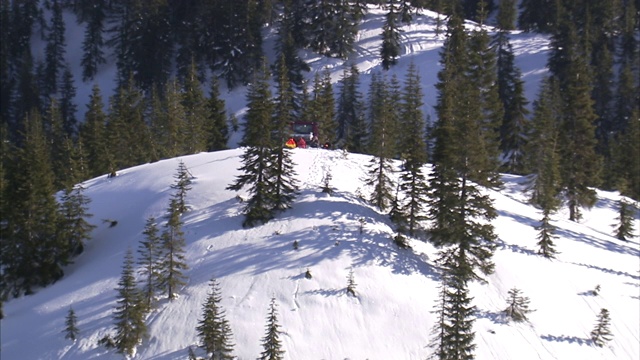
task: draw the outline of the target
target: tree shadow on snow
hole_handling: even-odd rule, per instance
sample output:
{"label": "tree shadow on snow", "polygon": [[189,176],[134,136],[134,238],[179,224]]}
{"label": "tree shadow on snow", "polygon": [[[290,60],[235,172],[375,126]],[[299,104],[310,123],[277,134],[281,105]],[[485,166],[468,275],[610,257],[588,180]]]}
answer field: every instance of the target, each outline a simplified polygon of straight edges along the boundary
{"label": "tree shadow on snow", "polygon": [[620,276],[624,276],[629,277],[635,280],[640,280],[640,276],[627,273],[627,272],[620,271],[601,267],[593,265],[578,263],[572,263],[572,264],[584,267],[601,271],[605,273]]}
{"label": "tree shadow on snow", "polygon": [[579,345],[589,345],[590,341],[586,339],[578,337],[561,335],[559,336],[551,335],[547,334],[549,335],[543,335],[540,337],[544,340],[552,342],[565,342],[573,344],[575,343]]}
{"label": "tree shadow on snow", "polygon": [[539,254],[535,251],[518,245],[512,244],[508,244],[502,240],[500,239],[497,241],[498,249],[503,250],[508,250],[513,252],[516,253],[533,256],[539,256]]}
{"label": "tree shadow on snow", "polygon": [[475,314],[477,318],[486,319],[490,320],[491,321],[495,324],[501,325],[505,325],[509,323],[508,319],[502,311],[496,312],[484,310],[478,310]]}
{"label": "tree shadow on snow", "polygon": [[580,242],[605,250],[618,253],[623,254],[631,255],[635,257],[640,257],[640,251],[637,249],[610,241],[606,240],[598,239],[592,236],[587,235],[583,233],[577,233],[567,229],[561,228],[557,228],[556,235]]}

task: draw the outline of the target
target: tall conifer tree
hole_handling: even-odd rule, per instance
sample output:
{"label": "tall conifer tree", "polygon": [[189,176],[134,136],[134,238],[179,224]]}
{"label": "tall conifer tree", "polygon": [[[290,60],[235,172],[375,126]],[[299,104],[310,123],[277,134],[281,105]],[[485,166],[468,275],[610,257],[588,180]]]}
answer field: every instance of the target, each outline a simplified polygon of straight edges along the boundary
{"label": "tall conifer tree", "polygon": [[117,351],[128,356],[132,356],[136,347],[147,331],[146,325],[144,319],[146,313],[139,290],[136,287],[136,283],[134,273],[134,263],[132,251],[129,248],[126,252],[120,280],[118,282],[118,296],[117,305],[114,312],[114,317],[116,333],[114,340]]}
{"label": "tall conifer tree", "polygon": [[201,347],[210,355],[209,359],[214,360],[226,360],[234,359],[233,352],[234,345],[232,341],[233,335],[228,320],[226,319],[225,312],[221,305],[222,298],[219,283],[214,279],[210,279],[210,291],[202,307],[202,317],[198,322],[196,329],[201,342]]}

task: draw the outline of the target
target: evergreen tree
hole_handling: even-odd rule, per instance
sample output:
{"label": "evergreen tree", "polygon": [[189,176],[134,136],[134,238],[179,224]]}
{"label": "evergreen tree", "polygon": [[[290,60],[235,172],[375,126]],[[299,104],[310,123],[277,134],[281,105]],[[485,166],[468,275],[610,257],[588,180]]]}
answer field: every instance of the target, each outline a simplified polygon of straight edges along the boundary
{"label": "evergreen tree", "polygon": [[125,255],[122,271],[117,290],[118,294],[117,305],[114,312],[114,317],[116,333],[114,340],[117,351],[128,356],[132,356],[134,352],[135,348],[146,334],[147,330],[144,320],[146,314],[139,290],[137,289],[134,274],[134,263],[132,251],[128,249]]}
{"label": "evergreen tree", "polygon": [[518,28],[525,31],[549,33],[554,29],[557,24],[560,9],[558,8],[563,1],[551,0],[522,0],[519,5],[520,13],[518,17]]}
{"label": "evergreen tree", "polygon": [[364,122],[364,108],[362,100],[362,95],[359,90],[359,71],[355,65],[351,65],[349,69],[344,68],[342,80],[340,80],[341,86],[338,100],[336,116],[337,132],[337,137],[336,146],[343,144],[349,152],[364,153],[366,142],[366,126]]}
{"label": "evergreen tree", "polygon": [[181,159],[178,166],[177,172],[174,176],[175,180],[174,184],[171,185],[171,188],[175,190],[173,197],[176,201],[175,203],[176,207],[175,210],[181,215],[185,213],[188,209],[186,202],[186,196],[188,191],[191,190],[191,180],[192,176],[189,172],[186,166]]}
{"label": "evergreen tree", "polygon": [[160,262],[160,288],[165,291],[169,300],[173,300],[179,287],[185,284],[186,277],[183,272],[189,268],[186,263],[184,250],[185,244],[184,232],[182,230],[183,222],[181,217],[185,208],[184,199],[187,187],[182,187],[180,178],[177,179],[175,186],[176,191],[171,198],[167,212],[167,221],[165,225],[165,229],[161,235],[163,251],[163,256]]}
{"label": "evergreen tree", "polygon": [[399,187],[405,198],[404,203],[399,209],[406,223],[402,224],[397,224],[400,232],[405,232],[413,237],[419,228],[419,223],[425,219],[424,207],[428,190],[426,177],[423,172],[423,168],[427,160],[426,146],[423,135],[425,130],[424,117],[421,109],[422,105],[422,92],[419,75],[413,62],[407,71],[402,97],[402,103],[400,107],[401,131],[403,141],[401,149],[401,159],[403,163],[399,181]]}
{"label": "evergreen tree", "polygon": [[296,177],[295,166],[291,157],[290,149],[284,147],[285,135],[290,123],[294,120],[293,111],[293,96],[287,75],[284,57],[283,55],[281,58],[277,92],[275,101],[275,105],[272,128],[277,135],[271,145],[274,163],[272,167],[269,176],[272,180],[272,188],[270,189],[272,201],[273,210],[278,211],[282,211],[290,208],[298,189]]}
{"label": "evergreen tree", "polygon": [[207,117],[207,122],[208,126],[206,127],[208,135],[207,142],[207,150],[210,151],[222,150],[227,148],[227,143],[229,136],[229,132],[226,115],[225,104],[224,100],[220,99],[219,86],[216,77],[212,77],[210,89],[210,94],[207,105],[208,116]]}
{"label": "evergreen tree", "polygon": [[145,228],[143,232],[144,238],[140,241],[138,251],[139,256],[138,263],[141,266],[140,273],[142,285],[141,293],[145,305],[147,309],[151,309],[154,297],[160,289],[161,279],[161,270],[159,262],[163,254],[162,239],[159,234],[158,224],[154,217],[149,217],[146,221]]}
{"label": "evergreen tree", "polygon": [[75,313],[72,307],[70,307],[67,315],[65,319],[65,339],[69,339],[75,341],[79,334],[79,330],[77,327],[77,318]]}
{"label": "evergreen tree", "polygon": [[497,56],[497,76],[498,94],[502,104],[504,112],[500,127],[500,149],[502,153],[502,167],[505,172],[521,174],[526,171],[524,162],[525,149],[528,138],[529,126],[527,118],[528,111],[526,107],[528,102],[524,96],[524,83],[521,78],[520,70],[515,66],[515,57],[506,31],[499,31],[493,43],[496,48]]}
{"label": "evergreen tree", "polygon": [[60,223],[58,233],[60,241],[69,257],[76,256],[83,252],[85,242],[91,239],[91,233],[95,226],[89,223],[87,219],[94,216],[88,212],[88,204],[92,201],[82,192],[86,189],[80,184],[68,186],[64,191],[61,198],[60,213]]}
{"label": "evergreen tree", "polygon": [[497,24],[498,28],[502,31],[508,31],[515,30],[515,24],[517,13],[516,9],[517,1],[513,0],[502,0],[499,2],[499,6],[497,18]]}
{"label": "evergreen tree", "polygon": [[608,309],[602,308],[597,318],[597,323],[594,328],[590,333],[590,337],[594,345],[599,347],[603,347],[607,342],[611,340],[613,336],[610,330],[610,317]]}
{"label": "evergreen tree", "polygon": [[369,149],[369,153],[373,155],[368,165],[368,178],[365,184],[373,188],[370,198],[371,203],[375,205],[379,210],[384,211],[388,208],[393,200],[393,190],[395,185],[391,179],[393,172],[393,164],[391,160],[395,151],[395,137],[397,125],[397,104],[393,104],[385,78],[381,79],[375,74],[373,74],[369,93],[369,119],[371,139],[368,145]]}
{"label": "evergreen tree", "polygon": [[464,260],[455,256],[443,263],[445,269],[442,278],[441,294],[436,312],[439,319],[433,330],[435,337],[432,345],[435,349],[434,357],[439,360],[467,360],[475,358],[473,353],[475,349],[473,327],[475,307],[471,304],[472,298],[470,297],[464,270],[456,268],[456,264],[464,266]]}
{"label": "evergreen tree", "polygon": [[202,89],[202,85],[198,77],[198,70],[194,61],[188,72],[182,82],[182,98],[181,102],[185,116],[185,120],[184,137],[189,141],[185,141],[184,148],[186,154],[193,154],[208,150],[208,138],[211,133],[207,127],[208,116],[209,116],[208,102]]}
{"label": "evergreen tree", "polygon": [[239,169],[244,173],[237,177],[235,182],[227,187],[227,189],[237,191],[248,185],[251,196],[244,207],[245,218],[242,226],[251,227],[258,223],[265,223],[273,218],[273,205],[271,167],[273,166],[272,143],[270,136],[272,128],[272,118],[274,106],[268,84],[268,77],[265,64],[260,75],[249,87],[247,94],[247,105],[248,109],[245,116],[244,131],[242,143],[246,148],[242,158],[243,166]]}
{"label": "evergreen tree", "polygon": [[272,297],[267,318],[266,332],[265,336],[262,340],[262,345],[264,349],[259,358],[261,360],[283,360],[285,351],[282,348],[282,342],[280,338],[281,332],[277,317],[278,317],[275,299]]}
{"label": "evergreen tree", "polygon": [[350,268],[348,277],[347,278],[347,286],[346,290],[347,294],[352,296],[355,297],[357,296],[355,291],[356,287],[356,285],[354,277],[353,268]]}
{"label": "evergreen tree", "polygon": [[443,49],[442,58],[443,68],[438,75],[439,82],[436,86],[439,91],[437,107],[438,120],[433,131],[434,142],[433,161],[428,198],[429,209],[428,216],[432,223],[430,231],[432,242],[438,247],[442,247],[440,258],[455,257],[462,272],[458,277],[462,277],[464,281],[481,278],[478,270],[485,275],[493,272],[494,265],[491,259],[496,246],[496,237],[493,227],[489,222],[498,216],[490,198],[480,192],[479,184],[494,187],[499,183],[497,171],[494,167],[484,139],[487,125],[482,117],[480,92],[475,93],[469,81],[469,64],[466,55],[466,37],[460,18],[454,13],[449,20],[448,29],[448,37]]}
{"label": "evergreen tree", "polygon": [[202,307],[202,317],[198,322],[196,329],[201,342],[201,347],[210,355],[209,359],[214,360],[234,359],[232,354],[234,346],[232,342],[232,334],[229,323],[226,319],[225,312],[221,305],[222,298],[220,288],[218,283],[215,279],[211,279],[210,284],[211,291]]}
{"label": "evergreen tree", "polygon": [[45,50],[45,74],[46,94],[54,94],[59,90],[58,86],[60,82],[61,76],[60,72],[63,67],[65,60],[66,44],[65,35],[65,26],[62,14],[62,5],[59,0],[51,0],[51,22],[49,26],[49,33],[47,37],[47,44]]}
{"label": "evergreen tree", "polygon": [[[276,78],[280,76],[279,72],[281,68],[286,71],[286,76],[292,89],[300,90],[303,85],[304,75],[301,73],[310,71],[309,65],[303,60],[299,56],[294,34],[295,30],[295,18],[293,0],[284,0],[283,5],[282,14],[277,24],[278,39],[275,46],[277,59],[273,67]],[[284,62],[284,68],[282,68],[282,62]]]}
{"label": "evergreen tree", "polygon": [[76,139],[78,134],[78,128],[76,115],[77,107],[75,103],[76,91],[73,76],[71,72],[69,64],[66,64],[63,68],[62,77],[59,92],[59,101],[64,133],[67,136],[72,139]]}
{"label": "evergreen tree", "polygon": [[309,22],[309,27],[307,31],[309,44],[312,49],[317,52],[329,56],[333,56],[346,59],[349,54],[351,53],[357,32],[358,20],[358,16],[357,8],[352,7],[348,0],[324,0],[320,1],[306,1],[307,8],[306,17]]}
{"label": "evergreen tree", "polygon": [[548,258],[553,258],[556,251],[553,243],[555,228],[550,221],[550,216],[555,213],[561,204],[560,193],[561,189],[559,149],[558,138],[561,114],[561,105],[557,81],[550,78],[544,81],[538,99],[534,104],[534,117],[532,121],[534,125],[527,149],[528,157],[527,166],[533,174],[528,188],[531,193],[530,202],[542,210],[543,217],[540,223],[536,228],[539,232],[538,239],[539,253]]}
{"label": "evergreen tree", "polygon": [[330,73],[327,69],[322,76],[317,72],[314,78],[313,91],[309,104],[303,112],[304,117],[312,119],[318,123],[318,137],[320,142],[328,142],[333,145],[337,138],[337,125],[335,121],[336,116],[335,103]]}
{"label": "evergreen tree", "polygon": [[103,51],[104,43],[103,33],[106,19],[106,9],[107,5],[105,0],[99,0],[92,2],[92,6],[87,6],[85,10],[80,17],[81,23],[86,23],[84,38],[82,45],[83,56],[81,61],[82,73],[82,80],[85,81],[93,80],[98,71],[98,67],[106,62],[105,56]]}
{"label": "evergreen tree", "polygon": [[83,142],[86,152],[89,169],[89,176],[93,177],[107,173],[114,170],[113,157],[109,152],[109,148],[106,137],[106,126],[107,116],[104,111],[104,106],[100,89],[97,84],[93,86],[85,114],[84,121],[80,128],[80,136]]}
{"label": "evergreen tree", "polygon": [[395,65],[400,54],[400,31],[397,25],[397,9],[395,8],[397,0],[388,0],[388,10],[382,30],[382,43],[380,53],[382,61],[382,66],[384,70],[388,70],[391,66]]}
{"label": "evergreen tree", "polygon": [[635,213],[635,209],[632,204],[628,203],[626,200],[622,199],[618,202],[619,213],[616,219],[618,224],[614,224],[615,228],[615,234],[616,238],[624,241],[628,241],[635,236],[634,230],[635,231],[633,223],[635,218],[634,213]]}
{"label": "evergreen tree", "polygon": [[18,296],[24,293],[31,294],[36,286],[45,286],[61,278],[63,274],[62,266],[68,261],[69,255],[61,245],[57,233],[59,221],[58,203],[55,198],[54,177],[49,156],[50,152],[45,136],[41,116],[37,111],[25,118],[23,138],[23,146],[10,151],[13,155],[7,169],[8,182],[5,194],[9,195],[6,202],[12,206],[7,215],[6,229],[3,229],[1,258],[3,266],[2,277],[3,292]]}
{"label": "evergreen tree", "polygon": [[511,288],[508,293],[509,297],[507,300],[508,306],[504,311],[507,317],[511,318],[514,322],[520,322],[528,320],[527,314],[533,311],[529,309],[529,298],[521,295],[521,290],[516,288]]}

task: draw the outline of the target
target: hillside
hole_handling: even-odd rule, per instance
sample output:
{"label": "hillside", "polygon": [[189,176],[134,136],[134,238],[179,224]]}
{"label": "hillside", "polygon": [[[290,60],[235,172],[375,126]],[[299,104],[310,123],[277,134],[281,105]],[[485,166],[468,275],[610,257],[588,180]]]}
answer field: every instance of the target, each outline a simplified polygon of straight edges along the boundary
{"label": "hillside", "polygon": [[[101,177],[84,182],[90,200],[91,223],[97,226],[85,250],[65,272],[65,278],[35,294],[5,302],[0,334],[2,360],[43,359],[123,359],[121,355],[98,345],[98,340],[113,332],[113,315],[124,255],[128,248],[136,251],[148,216],[164,217],[179,160],[184,161],[193,177],[193,188],[188,194],[189,211],[184,215],[189,279],[175,301],[162,300],[148,318],[149,336],[137,349],[136,359],[187,359],[187,348],[197,346],[196,328],[213,275],[220,281],[224,305],[234,336],[237,359],[254,359],[259,355],[270,298],[276,297],[287,359],[427,359],[439,280],[433,261],[437,250],[429,244],[412,238],[412,250],[400,250],[391,243],[392,223],[362,199],[370,193],[363,180],[369,156],[314,149],[293,151],[301,191],[292,208],[265,225],[243,230],[242,205],[235,192],[224,190],[239,172],[241,149],[236,149],[170,159],[119,171],[116,178]],[[550,261],[536,255],[536,226],[541,214],[527,202],[524,177],[504,174],[504,189],[489,192],[500,215],[494,222],[500,243],[495,255],[496,271],[485,284],[473,283],[470,290],[478,311],[474,327],[477,359],[497,360],[528,359],[640,359],[640,238],[624,243],[612,237],[619,193],[598,191],[598,202],[579,223],[570,222],[564,208],[552,218],[558,229],[557,259]],[[435,13],[425,11],[402,30],[402,58],[388,71],[402,79],[411,61],[419,69],[424,95],[423,113],[434,121],[439,53],[445,37],[435,34]],[[305,75],[308,80],[328,68],[334,84],[341,78],[345,65],[356,64],[361,73],[361,92],[365,95],[373,73],[382,71],[378,55],[384,11],[372,7],[360,27],[355,53],[348,61],[323,57],[309,51],[301,53],[313,70]],[[512,32],[511,41],[525,84],[525,96],[532,102],[546,70],[548,36],[532,33]],[[530,322],[519,324],[506,323],[500,312],[506,307],[507,292],[515,286],[531,299]],[[613,340],[603,348],[594,347],[588,339],[601,307],[611,312]],[[241,120],[246,108],[246,88],[221,88],[228,112]],[[67,27],[70,60],[76,79],[80,78],[80,45],[78,28]],[[65,340],[62,331],[69,306],[77,313],[80,336],[75,343]],[[95,81],[105,92],[105,101],[115,87],[115,66],[106,66]],[[93,83],[78,84],[77,104],[86,104]],[[319,191],[324,177],[330,171],[335,192],[331,197]],[[347,296],[345,290],[350,269],[354,271],[358,297]],[[264,48],[272,62],[274,34],[267,30]],[[235,148],[242,134],[234,132],[228,146]],[[640,231],[640,218],[636,214],[635,230]],[[602,289],[597,297],[591,293],[598,285]],[[297,251],[292,248],[295,240],[301,245]],[[314,278],[303,277],[308,268]]]}
{"label": "hillside", "polygon": [[[159,308],[149,316],[149,337],[138,348],[137,359],[187,359],[187,347],[197,345],[196,326],[212,275],[220,280],[224,305],[234,334],[238,359],[254,359],[260,352],[269,298],[276,297],[287,359],[423,359],[427,357],[438,279],[433,267],[434,247],[412,239],[413,251],[399,250],[389,241],[393,231],[387,218],[362,201],[358,195],[370,192],[362,183],[368,156],[313,149],[293,150],[301,191],[293,207],[262,227],[242,229],[242,205],[234,192],[223,190],[238,173],[240,149],[211,153],[203,153],[182,158],[193,176],[193,188],[188,195],[189,212],[184,216],[187,242],[188,282],[174,302],[161,301]],[[568,222],[563,212],[553,218],[559,234],[557,260],[550,261],[535,255],[535,222],[541,215],[525,202],[522,177],[504,175],[505,189],[491,194],[500,215],[494,223],[501,242],[495,257],[497,272],[488,278],[488,284],[473,284],[470,290],[479,314],[475,323],[477,359],[636,359],[640,354],[640,275],[638,242],[623,243],[610,236],[616,215],[614,193],[600,192],[598,203],[579,224]],[[112,313],[125,249],[137,249],[147,216],[164,216],[179,159],[172,159],[124,170],[114,180],[103,177],[85,182],[96,227],[93,239],[62,280],[36,294],[7,302],[2,323],[2,359],[118,359],[123,357],[97,345],[97,341],[113,329]],[[517,286],[531,301],[530,323],[506,324],[500,313],[506,306],[507,290]],[[601,307],[611,311],[613,339],[604,349],[592,346],[587,339]],[[70,306],[76,311],[81,334],[75,344],[63,338],[64,319]],[[331,197],[320,191],[323,176],[330,168],[335,194]],[[358,298],[346,296],[345,289],[350,267],[354,270]],[[599,296],[589,294],[598,284],[602,289]],[[312,280],[303,277],[307,267],[313,275]],[[113,228],[103,219],[118,220]],[[361,217],[366,220],[361,234],[359,230]],[[297,252],[292,245],[296,239],[301,244]]]}

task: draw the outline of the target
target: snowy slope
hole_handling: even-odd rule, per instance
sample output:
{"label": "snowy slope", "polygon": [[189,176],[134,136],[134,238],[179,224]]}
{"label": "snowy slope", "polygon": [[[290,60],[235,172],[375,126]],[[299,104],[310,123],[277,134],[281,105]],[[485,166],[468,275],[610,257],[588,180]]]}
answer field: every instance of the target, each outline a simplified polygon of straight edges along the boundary
{"label": "snowy slope", "polygon": [[[188,347],[197,344],[195,329],[212,275],[219,279],[239,359],[253,359],[258,356],[270,297],[277,298],[287,359],[426,359],[438,281],[433,268],[434,248],[428,244],[412,240],[413,251],[399,251],[388,241],[392,230],[387,218],[359,199],[370,192],[362,183],[367,156],[314,149],[293,151],[302,192],[291,209],[264,226],[243,230],[241,208],[234,192],[224,190],[238,173],[240,149],[182,157],[196,179],[187,200],[192,209],[185,215],[189,282],[174,302],[162,301],[158,310],[149,315],[149,337],[138,348],[136,359],[186,359]],[[558,259],[550,262],[535,255],[536,230],[532,229],[541,215],[525,202],[522,177],[504,175],[505,189],[491,193],[500,216],[494,222],[501,244],[495,256],[497,272],[484,284],[472,284],[471,292],[479,311],[475,327],[478,359],[640,359],[640,248],[638,240],[625,244],[611,237],[617,193],[599,192],[599,202],[579,224],[566,221],[567,214],[562,212],[553,218],[559,228]],[[0,331],[2,360],[41,359],[119,359],[123,357],[96,345],[96,341],[113,330],[112,313],[125,250],[137,248],[147,216],[161,217],[167,207],[178,159],[170,159],[121,171],[116,179],[99,178],[85,182],[92,204],[94,238],[63,279],[34,295],[6,302]],[[434,119],[435,87],[440,48],[444,39],[435,35],[435,13],[425,12],[403,30],[403,56],[389,72],[402,80],[408,64],[413,61],[420,71],[425,97],[424,113]],[[511,39],[525,83],[526,96],[533,101],[545,71],[548,37],[536,34],[513,33]],[[371,74],[381,70],[378,52],[384,13],[372,7],[361,27],[354,56],[346,64],[355,63],[361,71],[361,91],[365,95]],[[531,301],[530,323],[506,325],[499,313],[506,305],[507,290],[518,286]],[[597,312],[603,307],[611,311],[613,339],[606,348],[594,348],[586,339],[595,322]],[[302,53],[313,69],[307,79],[328,68],[334,82],[340,79],[345,61]],[[221,89],[229,111],[241,118],[245,108],[245,88]],[[81,335],[75,344],[63,338],[64,319],[71,305],[78,316]],[[113,66],[103,70],[97,80],[106,95],[115,87]],[[324,173],[331,170],[336,193],[331,197],[319,191]],[[346,297],[345,288],[350,267],[354,272],[359,297]],[[93,83],[78,86],[78,103],[86,103]],[[588,293],[598,285],[603,289],[597,297]],[[235,133],[229,145],[234,147],[241,135]],[[264,44],[269,56],[272,43],[272,36]],[[68,33],[77,37],[78,29],[68,26]],[[79,58],[70,60],[72,67],[79,69]],[[118,225],[111,228],[105,220],[118,220]],[[362,235],[359,230],[361,217],[366,220]],[[300,241],[300,250],[293,250],[293,241]],[[303,278],[308,267],[314,278]]]}
{"label": "snowy slope", "polygon": [[[234,335],[238,359],[253,359],[259,354],[270,297],[277,298],[287,359],[426,359],[438,282],[433,267],[434,249],[428,244],[412,240],[413,251],[399,250],[389,242],[392,231],[388,220],[359,198],[359,194],[369,195],[370,190],[362,184],[368,156],[313,149],[293,151],[301,192],[292,208],[264,226],[242,229],[241,205],[234,192],[223,190],[239,172],[241,149],[182,157],[194,177],[193,189],[188,193],[189,212],[185,214],[189,282],[173,302],[162,301],[149,318],[149,337],[138,348],[136,359],[186,359],[188,347],[198,344],[195,329],[212,275],[220,280],[224,304]],[[611,236],[618,194],[599,191],[599,202],[579,224],[566,221],[564,212],[554,217],[559,232],[557,260],[549,261],[535,255],[535,222],[541,215],[527,203],[522,191],[524,178],[504,175],[505,189],[491,194],[500,215],[494,223],[501,243],[495,257],[497,272],[489,277],[487,284],[473,284],[470,290],[479,313],[475,326],[478,359],[635,359],[640,358],[640,254],[638,242],[622,243]],[[85,182],[96,227],[94,238],[61,281],[30,296],[7,302],[2,323],[2,359],[118,359],[123,357],[96,345],[98,340],[113,329],[112,313],[125,250],[137,248],[147,216],[162,217],[167,206],[179,159],[171,159],[122,171],[115,179],[103,177]],[[507,290],[518,286],[531,301],[530,323],[506,324],[499,313],[506,307]],[[613,339],[604,349],[592,346],[587,339],[601,307],[611,311]],[[63,338],[64,319],[70,306],[77,312],[81,334],[75,344]],[[324,175],[330,169],[336,191],[331,197],[320,191]],[[354,270],[358,298],[347,296],[345,290],[350,267]],[[588,294],[598,283],[602,289],[598,297]],[[103,219],[118,220],[118,224],[111,228]],[[303,277],[307,267],[313,275],[312,280]],[[300,242],[299,250],[293,250],[294,239]],[[367,220],[360,234],[360,218]]]}

